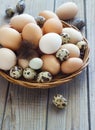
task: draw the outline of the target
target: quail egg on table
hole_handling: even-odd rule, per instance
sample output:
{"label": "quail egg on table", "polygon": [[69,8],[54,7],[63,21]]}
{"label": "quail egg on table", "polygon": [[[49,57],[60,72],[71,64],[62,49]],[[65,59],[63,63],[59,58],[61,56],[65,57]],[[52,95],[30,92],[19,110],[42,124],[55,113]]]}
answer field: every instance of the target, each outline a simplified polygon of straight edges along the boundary
{"label": "quail egg on table", "polygon": [[63,33],[61,34],[62,42],[63,44],[68,43],[69,43],[70,39],[70,35],[67,33]]}
{"label": "quail egg on table", "polygon": [[68,59],[70,54],[68,50],[63,48],[61,48],[57,51],[56,56],[60,61],[64,61]]}
{"label": "quail egg on table", "polygon": [[22,75],[23,69],[19,66],[13,66],[10,70],[10,75],[12,78],[19,79]]}
{"label": "quail egg on table", "polygon": [[42,72],[41,71],[38,75],[37,80],[37,82],[42,82],[40,83],[46,82],[50,82],[52,80],[52,76],[50,72],[46,71]]}
{"label": "quail egg on table", "polygon": [[6,16],[10,18],[11,17],[15,14],[15,10],[11,7],[9,7],[5,10]]}
{"label": "quail egg on table", "polygon": [[23,13],[25,9],[25,1],[24,0],[20,0],[20,2],[19,0],[16,6],[16,9],[19,14]]}
{"label": "quail egg on table", "polygon": [[55,106],[60,109],[66,108],[64,107],[67,105],[67,101],[62,95],[58,94],[55,96],[54,97],[53,101],[52,101]]}
{"label": "quail egg on table", "polygon": [[71,24],[76,27],[80,30],[85,26],[85,23],[82,19],[76,18]]}
{"label": "quail egg on table", "polygon": [[28,67],[24,69],[23,72],[23,77],[28,80],[31,80],[35,78],[36,76],[36,72],[32,69]]}

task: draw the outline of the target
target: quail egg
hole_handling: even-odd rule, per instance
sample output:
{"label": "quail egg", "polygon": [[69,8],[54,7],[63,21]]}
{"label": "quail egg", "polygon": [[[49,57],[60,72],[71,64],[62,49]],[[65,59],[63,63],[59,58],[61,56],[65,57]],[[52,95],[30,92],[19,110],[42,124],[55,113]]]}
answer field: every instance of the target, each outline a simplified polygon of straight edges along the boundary
{"label": "quail egg", "polygon": [[77,45],[79,49],[86,50],[87,47],[87,43],[85,41],[81,41],[76,44]]}
{"label": "quail egg", "polygon": [[58,94],[55,96],[54,97],[53,101],[52,101],[55,106],[60,109],[66,108],[64,107],[67,105],[67,101],[62,95]]}
{"label": "quail egg", "polygon": [[37,16],[35,19],[37,23],[40,27],[42,27],[46,20],[45,17],[41,16]]}
{"label": "quail egg", "polygon": [[70,35],[67,33],[63,33],[61,34],[62,42],[63,44],[68,43],[69,43],[70,39]]}
{"label": "quail egg", "polygon": [[19,79],[22,75],[23,69],[19,66],[13,66],[10,70],[10,75],[12,78]]}
{"label": "quail egg", "polygon": [[8,7],[5,11],[7,17],[11,18],[15,13],[14,9],[12,7]]}
{"label": "quail egg", "polygon": [[23,72],[23,77],[28,80],[31,80],[35,78],[36,76],[36,72],[32,69],[28,67],[24,69]]}
{"label": "quail egg", "polygon": [[84,21],[82,19],[76,18],[71,24],[76,27],[80,30],[86,25]]}
{"label": "quail egg", "polygon": [[23,13],[25,9],[25,1],[24,0],[20,0],[20,2],[19,0],[16,6],[16,9],[19,14]]}
{"label": "quail egg", "polygon": [[40,83],[46,82],[50,82],[52,80],[52,76],[50,72],[46,71],[42,72],[41,71],[38,75],[37,80],[37,82],[42,82]]}
{"label": "quail egg", "polygon": [[70,54],[68,50],[66,49],[61,48],[57,51],[56,56],[60,61],[64,61],[68,59]]}

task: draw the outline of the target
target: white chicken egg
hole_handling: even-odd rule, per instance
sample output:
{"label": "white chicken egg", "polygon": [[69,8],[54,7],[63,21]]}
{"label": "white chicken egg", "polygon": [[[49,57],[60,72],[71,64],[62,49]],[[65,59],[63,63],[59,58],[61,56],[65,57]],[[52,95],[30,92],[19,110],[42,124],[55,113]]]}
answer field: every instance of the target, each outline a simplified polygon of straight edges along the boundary
{"label": "white chicken egg", "polygon": [[46,54],[52,54],[56,52],[61,46],[62,42],[62,40],[59,34],[55,33],[48,33],[43,36],[41,38],[39,42],[39,47],[42,52]]}
{"label": "white chicken egg", "polygon": [[10,70],[12,66],[13,67],[16,63],[16,59],[17,60],[15,53],[11,50],[7,48],[1,48],[0,51],[0,69],[4,70],[7,71],[5,70]]}

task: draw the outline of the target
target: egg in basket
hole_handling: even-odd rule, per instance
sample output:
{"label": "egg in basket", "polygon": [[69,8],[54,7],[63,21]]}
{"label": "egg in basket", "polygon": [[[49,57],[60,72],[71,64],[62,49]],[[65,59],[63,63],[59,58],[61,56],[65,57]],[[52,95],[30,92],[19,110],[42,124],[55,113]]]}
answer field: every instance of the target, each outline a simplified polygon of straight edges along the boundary
{"label": "egg in basket", "polygon": [[17,15],[11,18],[10,21],[9,25],[1,26],[0,29],[0,42],[1,46],[0,51],[0,75],[1,75],[9,81],[26,87],[33,88],[50,88],[69,81],[75,77],[77,75],[82,72],[83,69],[87,66],[89,58],[89,49],[87,41],[78,29],[65,22],[60,20],[56,14],[52,12],[53,15],[49,17],[44,17],[40,15],[36,18],[28,14],[23,14]]}

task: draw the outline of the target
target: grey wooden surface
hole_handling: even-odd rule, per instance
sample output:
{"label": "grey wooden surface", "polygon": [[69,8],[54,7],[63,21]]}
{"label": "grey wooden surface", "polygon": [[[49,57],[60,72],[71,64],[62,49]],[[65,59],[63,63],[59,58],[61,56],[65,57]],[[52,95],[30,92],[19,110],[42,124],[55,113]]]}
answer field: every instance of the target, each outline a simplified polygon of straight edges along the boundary
{"label": "grey wooden surface", "polygon": [[[0,77],[0,130],[95,130],[95,88],[94,84],[95,76],[95,36],[95,10],[94,6],[95,4],[95,0],[70,0],[71,1],[75,2],[78,6],[79,7],[79,11],[77,17],[84,19],[86,23],[86,26],[83,31],[84,34],[87,38],[89,42],[90,50],[90,59],[89,66],[78,76],[71,81],[69,82],[54,88],[50,89],[43,90],[39,89],[30,89],[9,83],[4,78]],[[30,14],[34,16],[37,16],[39,12],[45,9],[55,11],[58,6],[65,2],[69,0],[26,0],[26,8],[25,12]],[[0,25],[10,22],[4,18],[5,14],[5,10],[7,7],[9,5],[15,8],[15,4],[16,4],[18,0],[9,0],[3,1],[5,0],[0,0]],[[55,108],[52,104],[52,100],[53,96],[58,93],[61,94],[68,100],[68,104],[66,108],[63,110],[59,110]]]}

